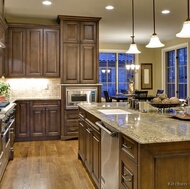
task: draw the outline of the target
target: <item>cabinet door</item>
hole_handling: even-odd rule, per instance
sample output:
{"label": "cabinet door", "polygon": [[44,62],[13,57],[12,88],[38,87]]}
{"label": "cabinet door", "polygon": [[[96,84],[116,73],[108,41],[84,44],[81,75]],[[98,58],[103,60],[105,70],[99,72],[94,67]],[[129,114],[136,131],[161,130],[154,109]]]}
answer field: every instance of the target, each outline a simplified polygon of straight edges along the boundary
{"label": "cabinet door", "polygon": [[100,155],[101,149],[101,143],[100,134],[98,133],[94,130],[93,129],[92,144],[92,176],[94,180],[98,186],[100,185],[101,175],[101,153]]}
{"label": "cabinet door", "polygon": [[31,77],[38,77],[42,76],[42,67],[43,63],[42,56],[42,50],[43,46],[42,45],[43,29],[27,29],[27,59],[26,72],[26,76]]}
{"label": "cabinet door", "polygon": [[96,43],[97,39],[96,25],[98,25],[94,22],[81,22],[80,25],[80,31],[81,37],[80,35],[81,43]]}
{"label": "cabinet door", "polygon": [[92,172],[92,131],[91,127],[87,124],[85,124],[86,126],[86,132],[85,137],[86,135],[85,146],[86,144],[85,149],[85,164],[87,168],[90,173]]}
{"label": "cabinet door", "polygon": [[30,125],[31,133],[31,137],[40,137],[45,136],[45,108],[41,107],[33,107],[31,108],[30,109]]}
{"label": "cabinet door", "polygon": [[45,77],[59,77],[59,57],[59,30],[51,29],[44,29],[44,64],[43,73]]}
{"label": "cabinet door", "polygon": [[26,61],[26,31],[25,29],[17,28],[10,28],[8,32],[8,46],[7,55],[8,53],[6,68],[7,76],[10,77],[24,77],[26,73],[25,67]]}
{"label": "cabinet door", "polygon": [[60,107],[53,107],[49,106],[51,107],[46,107],[46,129],[45,127],[46,131],[46,136],[60,136]]}
{"label": "cabinet door", "polygon": [[97,58],[96,53],[97,55],[96,46],[95,44],[82,44],[81,47],[81,60],[80,65],[81,63],[80,70],[80,82],[83,83],[90,83],[88,84],[96,83],[98,82],[97,77],[98,79],[97,72],[98,74],[97,67]]}
{"label": "cabinet door", "polygon": [[120,161],[120,166],[119,183],[120,189],[137,189],[137,165],[127,157],[126,156],[125,154],[121,153],[120,158],[121,158]]}
{"label": "cabinet door", "polygon": [[79,122],[79,135],[78,140],[79,144],[78,149],[79,147],[78,152],[79,153],[82,160],[84,161],[85,157],[85,141],[86,143],[85,139],[86,137],[85,135],[86,131],[85,124],[83,119],[80,119]]}
{"label": "cabinet door", "polygon": [[2,48],[0,48],[0,76],[1,78],[4,74],[5,73],[3,61],[4,61],[4,57],[3,59],[4,55],[4,49]]}
{"label": "cabinet door", "polygon": [[28,136],[29,137],[30,132],[29,127],[29,101],[16,101],[17,106],[16,107],[16,117],[15,134],[15,141],[24,140],[25,137],[25,140]]}
{"label": "cabinet door", "polygon": [[63,21],[63,24],[61,30],[63,31],[62,34],[63,42],[66,43],[78,43],[79,41],[79,22],[75,21]]}
{"label": "cabinet door", "polygon": [[63,58],[62,72],[61,77],[62,75],[61,82],[64,83],[78,83],[79,81],[79,44],[66,44],[65,42],[62,54]]}

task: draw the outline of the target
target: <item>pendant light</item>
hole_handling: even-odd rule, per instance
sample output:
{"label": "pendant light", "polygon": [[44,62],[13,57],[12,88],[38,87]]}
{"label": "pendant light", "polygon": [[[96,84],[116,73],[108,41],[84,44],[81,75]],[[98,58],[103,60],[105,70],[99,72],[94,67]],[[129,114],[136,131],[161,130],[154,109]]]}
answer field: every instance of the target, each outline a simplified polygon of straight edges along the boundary
{"label": "pendant light", "polygon": [[132,34],[131,39],[132,37],[132,44],[131,42],[129,50],[125,53],[132,54],[137,54],[141,53],[138,49],[134,41],[134,36],[135,38],[134,33],[134,0],[132,0]]}
{"label": "pendant light", "polygon": [[0,40],[0,48],[5,48],[6,47]]}
{"label": "pendant light", "polygon": [[190,38],[190,24],[189,9],[189,0],[187,0],[187,10],[188,18],[184,21],[182,30],[180,32],[176,34],[176,37],[183,38]]}
{"label": "pendant light", "polygon": [[162,47],[165,45],[161,43],[158,36],[157,35],[155,31],[155,0],[153,0],[153,28],[154,32],[151,37],[149,44],[146,45],[147,48],[157,48]]}

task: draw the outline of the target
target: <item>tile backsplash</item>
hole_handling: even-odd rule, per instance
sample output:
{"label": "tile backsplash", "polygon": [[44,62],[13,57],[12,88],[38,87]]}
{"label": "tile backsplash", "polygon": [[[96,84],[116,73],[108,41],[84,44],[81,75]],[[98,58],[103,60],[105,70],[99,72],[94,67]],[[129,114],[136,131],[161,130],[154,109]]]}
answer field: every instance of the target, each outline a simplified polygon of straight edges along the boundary
{"label": "tile backsplash", "polygon": [[60,98],[61,96],[61,87],[57,84],[60,84],[60,78],[52,79],[46,79],[48,78],[40,79],[33,78],[28,79],[24,78],[18,79],[5,79],[4,82],[8,82],[9,83],[11,87],[10,98]]}

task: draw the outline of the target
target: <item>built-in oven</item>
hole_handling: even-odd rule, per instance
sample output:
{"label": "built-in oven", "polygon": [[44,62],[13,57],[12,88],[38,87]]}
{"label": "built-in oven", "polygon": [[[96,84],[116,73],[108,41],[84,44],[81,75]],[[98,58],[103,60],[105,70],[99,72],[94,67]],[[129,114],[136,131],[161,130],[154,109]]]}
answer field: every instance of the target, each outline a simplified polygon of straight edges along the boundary
{"label": "built-in oven", "polygon": [[97,102],[97,87],[87,87],[89,88],[83,87],[70,87],[66,88],[66,109],[76,109],[78,108],[77,104],[82,102],[86,103],[90,103]]}

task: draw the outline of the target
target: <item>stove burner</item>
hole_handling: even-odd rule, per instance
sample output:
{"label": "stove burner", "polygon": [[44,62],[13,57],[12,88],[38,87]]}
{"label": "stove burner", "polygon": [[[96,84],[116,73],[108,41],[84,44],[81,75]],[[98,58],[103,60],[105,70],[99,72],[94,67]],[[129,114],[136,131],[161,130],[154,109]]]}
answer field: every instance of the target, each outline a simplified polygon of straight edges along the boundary
{"label": "stove burner", "polygon": [[0,108],[5,108],[8,104],[9,106],[10,102],[5,101],[0,103]]}

